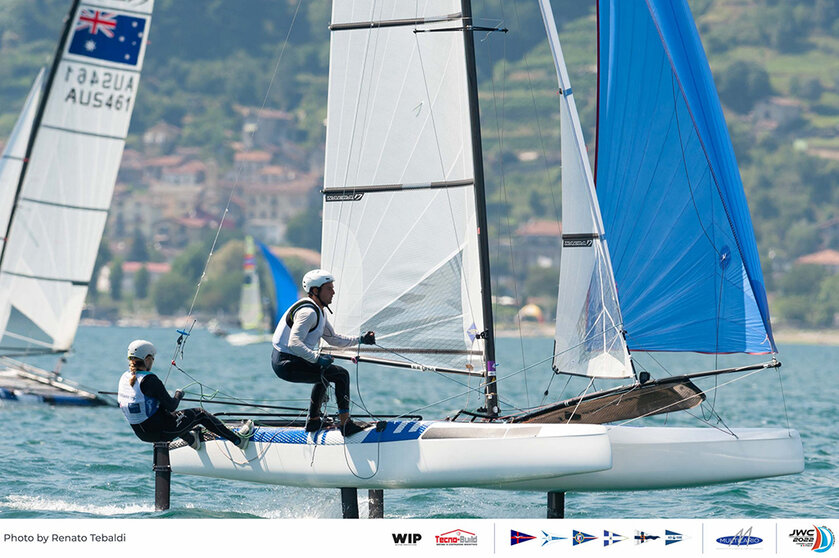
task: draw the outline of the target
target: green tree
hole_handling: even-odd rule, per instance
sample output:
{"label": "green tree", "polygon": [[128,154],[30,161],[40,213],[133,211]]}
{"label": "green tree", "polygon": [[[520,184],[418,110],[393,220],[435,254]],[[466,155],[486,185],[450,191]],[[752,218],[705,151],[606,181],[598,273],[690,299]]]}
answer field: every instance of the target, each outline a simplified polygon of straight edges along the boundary
{"label": "green tree", "polygon": [[131,242],[127,258],[128,261],[143,262],[149,261],[149,253],[145,236],[143,234],[139,229],[135,229]]}
{"label": "green tree", "polygon": [[157,312],[162,315],[173,315],[179,312],[186,310],[191,302],[195,285],[190,281],[181,275],[170,272],[164,275],[156,281],[152,288],[152,295]]}
{"label": "green tree", "polygon": [[751,110],[756,102],[770,95],[772,91],[767,71],[761,66],[753,62],[735,61],[729,65],[716,76],[715,80],[721,100],[731,109],[740,113],[746,113]]}
{"label": "green tree", "polygon": [[135,294],[137,299],[144,299],[149,295],[150,274],[146,266],[144,265],[135,273],[134,280]]}
{"label": "green tree", "polygon": [[783,294],[789,296],[810,296],[817,295],[820,291],[822,281],[826,275],[826,271],[822,266],[807,264],[797,264],[792,267],[782,278],[779,283]]}
{"label": "green tree", "polygon": [[122,268],[122,258],[117,258],[110,263],[110,273],[109,277],[110,283],[110,293],[112,300],[117,301],[122,300],[122,283],[124,276]]}
{"label": "green tree", "polygon": [[291,244],[295,246],[316,250],[320,249],[322,235],[320,209],[315,207],[309,207],[308,209],[292,218],[288,221],[286,231],[286,240]]}

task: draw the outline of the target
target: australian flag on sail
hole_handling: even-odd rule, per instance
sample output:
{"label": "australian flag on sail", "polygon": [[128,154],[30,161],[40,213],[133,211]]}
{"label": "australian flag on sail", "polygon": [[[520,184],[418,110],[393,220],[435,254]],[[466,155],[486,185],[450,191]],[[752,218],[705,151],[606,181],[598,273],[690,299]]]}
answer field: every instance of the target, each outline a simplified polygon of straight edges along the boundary
{"label": "australian flag on sail", "polygon": [[138,17],[100,10],[88,9],[82,9],[73,32],[68,52],[72,54],[113,62],[135,66],[137,65],[147,20],[142,17]]}

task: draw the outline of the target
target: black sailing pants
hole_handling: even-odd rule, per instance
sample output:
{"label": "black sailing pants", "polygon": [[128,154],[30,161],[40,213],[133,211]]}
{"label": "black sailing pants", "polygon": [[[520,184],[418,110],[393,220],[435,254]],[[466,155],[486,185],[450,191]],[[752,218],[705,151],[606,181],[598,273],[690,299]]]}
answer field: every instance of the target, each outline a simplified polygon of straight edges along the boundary
{"label": "black sailing pants", "polygon": [[147,442],[171,441],[178,437],[182,438],[188,443],[193,442],[193,436],[190,431],[201,425],[211,432],[235,444],[239,442],[239,436],[229,429],[217,418],[212,414],[201,408],[190,408],[169,413],[161,408],[149,419],[137,425],[132,425],[135,432],[140,439]]}
{"label": "black sailing pants", "polygon": [[314,384],[311,393],[308,417],[317,417],[321,415],[321,409],[329,382],[334,383],[339,413],[349,412],[350,404],[349,388],[350,384],[349,372],[345,369],[334,364],[322,370],[317,364],[309,362],[299,357],[273,349],[271,361],[273,370],[278,377],[288,382]]}

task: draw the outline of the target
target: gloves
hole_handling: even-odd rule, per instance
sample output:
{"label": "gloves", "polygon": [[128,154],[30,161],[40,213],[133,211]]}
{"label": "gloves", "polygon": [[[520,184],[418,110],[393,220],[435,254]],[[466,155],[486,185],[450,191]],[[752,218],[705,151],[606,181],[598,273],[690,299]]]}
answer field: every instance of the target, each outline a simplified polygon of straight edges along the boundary
{"label": "gloves", "polygon": [[334,362],[334,358],[330,355],[322,354],[318,356],[316,363],[319,366],[323,369],[327,368]]}
{"label": "gloves", "polygon": [[375,338],[375,334],[373,331],[369,331],[363,335],[359,341],[363,344],[370,345],[374,345],[376,342]]}
{"label": "gloves", "polygon": [[180,402],[186,394],[182,391],[183,390],[177,389],[174,394],[173,399],[176,401]]}

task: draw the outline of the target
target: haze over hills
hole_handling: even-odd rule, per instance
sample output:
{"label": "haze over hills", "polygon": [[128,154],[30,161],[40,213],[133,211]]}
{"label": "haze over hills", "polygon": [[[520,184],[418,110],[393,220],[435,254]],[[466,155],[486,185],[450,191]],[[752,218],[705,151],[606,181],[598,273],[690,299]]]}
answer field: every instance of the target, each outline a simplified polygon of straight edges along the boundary
{"label": "haze over hills", "polygon": [[[717,82],[747,192],[775,315],[792,323],[831,326],[839,309],[839,253],[801,259],[824,250],[839,250],[839,120],[839,1],[807,0],[791,3],[778,0],[691,0],[691,6]],[[231,0],[157,0],[144,72],[127,146],[143,151],[142,134],[163,122],[180,130],[170,149],[197,148],[199,158],[216,166],[220,177],[233,170],[243,128],[243,107],[267,107],[290,115],[288,139],[302,155],[298,171],[317,174],[322,167],[331,3],[325,0],[250,0],[246,6]],[[510,31],[478,34],[477,48],[491,231],[495,239],[493,268],[519,282],[502,281],[496,292],[541,298],[548,309],[555,290],[556,267],[527,269],[508,261],[506,244],[531,220],[559,220],[559,166],[555,76],[535,0],[475,0],[472,7],[480,25],[505,27]],[[0,5],[0,139],[8,135],[38,67],[50,61],[69,0],[1,0]],[[587,142],[594,145],[596,65],[594,1],[554,0],[553,4]],[[317,228],[316,195],[313,207],[299,210],[304,229]],[[316,239],[291,236],[283,242],[316,247]],[[113,243],[119,235],[110,225],[106,234]]]}

